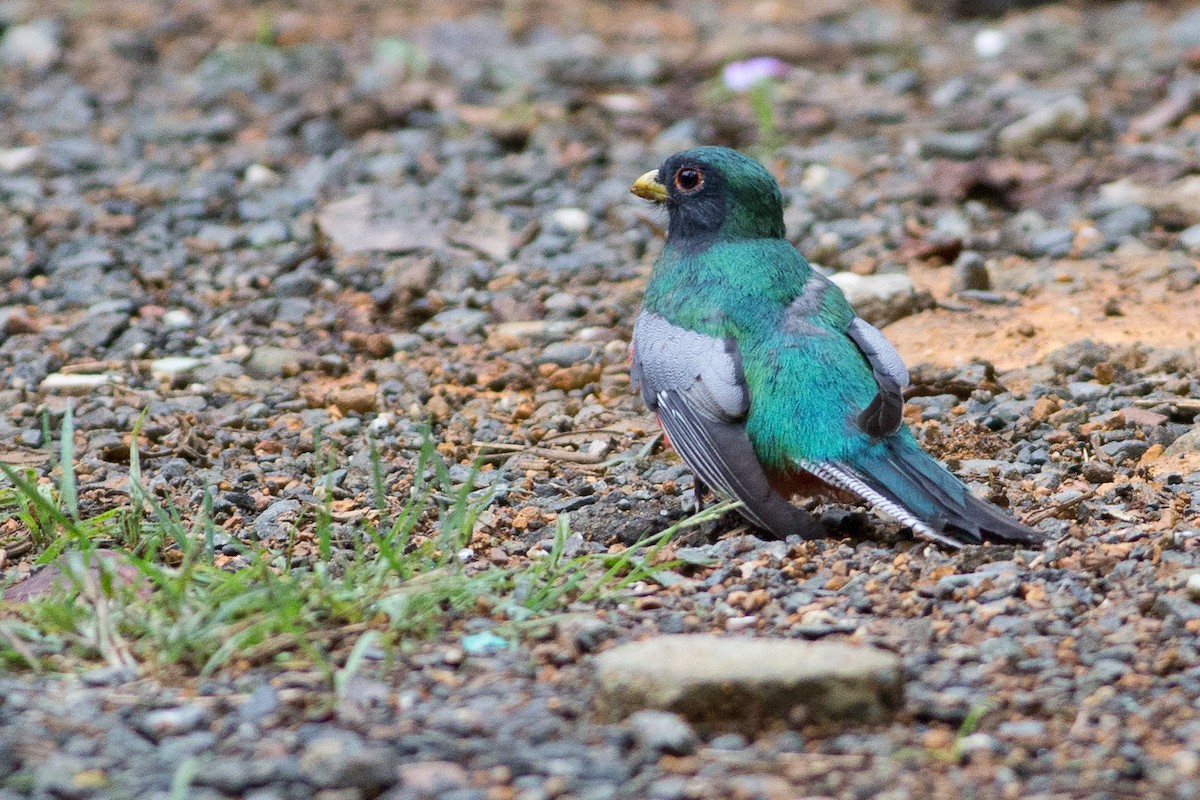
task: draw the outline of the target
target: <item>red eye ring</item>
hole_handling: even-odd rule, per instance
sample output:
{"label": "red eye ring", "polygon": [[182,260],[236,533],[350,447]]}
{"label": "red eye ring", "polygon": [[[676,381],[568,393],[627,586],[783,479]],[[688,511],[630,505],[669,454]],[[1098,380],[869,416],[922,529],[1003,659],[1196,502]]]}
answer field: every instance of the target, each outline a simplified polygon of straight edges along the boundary
{"label": "red eye ring", "polygon": [[685,166],[678,169],[674,177],[674,183],[676,188],[680,191],[686,193],[690,193],[699,189],[704,184],[704,177],[702,173],[698,168],[690,166]]}

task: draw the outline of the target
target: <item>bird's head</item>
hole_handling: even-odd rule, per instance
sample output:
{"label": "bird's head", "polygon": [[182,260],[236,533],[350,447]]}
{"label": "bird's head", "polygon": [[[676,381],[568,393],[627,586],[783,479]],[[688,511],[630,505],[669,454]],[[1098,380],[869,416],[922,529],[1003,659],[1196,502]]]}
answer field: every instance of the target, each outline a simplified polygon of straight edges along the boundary
{"label": "bird's head", "polygon": [[658,169],[642,175],[631,187],[632,192],[642,198],[666,205],[669,216],[668,241],[683,247],[699,248],[716,241],[783,237],[782,198],[777,182],[760,163],[736,151],[721,147],[700,147],[676,153],[667,159]]}

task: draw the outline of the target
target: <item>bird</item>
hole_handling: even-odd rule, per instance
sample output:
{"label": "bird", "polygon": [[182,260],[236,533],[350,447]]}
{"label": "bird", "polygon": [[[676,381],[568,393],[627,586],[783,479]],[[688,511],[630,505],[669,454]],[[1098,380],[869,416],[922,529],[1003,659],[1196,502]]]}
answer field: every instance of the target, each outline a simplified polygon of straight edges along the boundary
{"label": "bird", "polygon": [[828,532],[812,515],[790,502],[795,494],[849,493],[907,526],[917,536],[949,548],[986,542],[1036,545],[1044,536],[971,492],[963,482],[923,450],[901,417],[909,374],[900,355],[880,330],[858,317],[839,288],[814,268],[785,237],[782,192],[764,165],[729,147],[703,146],[676,153],[632,183],[633,194],[666,208],[668,219],[666,242],[651,271],[630,344],[631,384],[657,416],[668,441],[694,475],[698,502],[707,488],[739,502],[743,517],[774,537],[823,538]]}

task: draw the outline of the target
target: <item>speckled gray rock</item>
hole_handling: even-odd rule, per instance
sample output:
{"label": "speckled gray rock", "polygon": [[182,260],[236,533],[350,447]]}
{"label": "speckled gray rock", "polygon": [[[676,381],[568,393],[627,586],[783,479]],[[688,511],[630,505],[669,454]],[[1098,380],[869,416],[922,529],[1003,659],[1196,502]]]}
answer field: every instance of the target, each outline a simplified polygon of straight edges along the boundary
{"label": "speckled gray rock", "polygon": [[927,292],[917,292],[911,279],[903,274],[860,275],[850,272],[839,272],[829,277],[844,293],[858,315],[875,326],[882,326],[916,312],[933,304]]}
{"label": "speckled gray rock", "polygon": [[772,722],[816,719],[848,725],[885,721],[898,710],[903,694],[903,677],[898,657],[873,648],[837,643],[736,638],[702,634],[657,637],[617,647],[596,657],[597,708],[602,718],[619,719],[641,709],[663,709],[683,715],[702,731],[729,730],[753,732]]}
{"label": "speckled gray rock", "polygon": [[246,374],[253,378],[263,380],[282,377],[286,375],[294,375],[316,360],[312,354],[296,349],[271,346],[262,346],[254,349],[244,366]]}
{"label": "speckled gray rock", "polygon": [[697,736],[691,726],[679,715],[671,712],[648,709],[633,712],[628,721],[635,743],[648,750],[683,756],[693,752],[698,742]]}
{"label": "speckled gray rock", "polygon": [[1055,101],[1041,106],[1019,120],[1003,128],[998,135],[998,144],[1002,152],[1012,155],[1026,155],[1043,142],[1050,139],[1075,139],[1084,133],[1090,121],[1090,110],[1085,100],[1077,95],[1067,95]]}
{"label": "speckled gray rock", "polygon": [[956,292],[973,291],[985,291],[991,288],[991,283],[985,260],[980,254],[970,251],[964,251],[956,260],[953,266],[951,289]]}

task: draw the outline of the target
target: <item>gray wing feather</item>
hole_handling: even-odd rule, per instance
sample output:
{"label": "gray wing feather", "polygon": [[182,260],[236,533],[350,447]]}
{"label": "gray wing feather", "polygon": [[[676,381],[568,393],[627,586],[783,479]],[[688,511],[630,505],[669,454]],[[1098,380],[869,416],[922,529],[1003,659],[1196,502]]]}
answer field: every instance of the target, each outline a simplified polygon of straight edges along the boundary
{"label": "gray wing feather", "polygon": [[741,419],[749,409],[749,396],[742,378],[739,359],[732,343],[676,326],[657,314],[642,312],[634,328],[634,377],[648,406],[655,410],[659,390],[670,389],[689,392],[689,401],[710,416],[726,419]]}
{"label": "gray wing feather", "polygon": [[879,389],[876,396],[859,417],[859,425],[865,433],[875,437],[887,436],[898,430],[902,422],[904,400],[902,390],[910,382],[909,374],[899,354],[879,330],[856,316],[848,325],[846,333],[867,360]]}
{"label": "gray wing feather", "polygon": [[823,535],[823,531],[809,515],[789,503],[771,487],[742,424],[749,407],[749,395],[741,372],[740,361],[735,344],[675,326],[656,314],[643,312],[635,326],[632,373],[648,406],[656,412],[670,440],[686,464],[707,485],[742,502],[741,514],[778,537],[796,534],[812,539]]}

